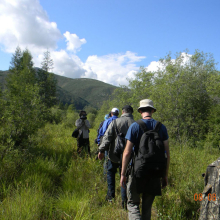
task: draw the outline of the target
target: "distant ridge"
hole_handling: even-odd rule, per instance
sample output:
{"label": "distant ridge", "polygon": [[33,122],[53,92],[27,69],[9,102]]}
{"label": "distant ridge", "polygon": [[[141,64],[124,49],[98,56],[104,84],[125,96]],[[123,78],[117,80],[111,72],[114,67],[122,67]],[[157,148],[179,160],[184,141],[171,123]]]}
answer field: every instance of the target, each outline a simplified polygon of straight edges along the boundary
{"label": "distant ridge", "polygon": [[[85,78],[80,78],[74,79],[54,74],[57,81],[57,97],[61,103],[62,102],[65,106],[66,103],[70,104],[72,103],[74,104],[76,109],[82,109],[86,106],[91,106],[95,108],[100,108],[103,102],[104,101],[108,99],[109,97],[117,87],[97,80]],[[0,71],[0,83],[4,89],[5,78],[9,72],[10,71]]]}

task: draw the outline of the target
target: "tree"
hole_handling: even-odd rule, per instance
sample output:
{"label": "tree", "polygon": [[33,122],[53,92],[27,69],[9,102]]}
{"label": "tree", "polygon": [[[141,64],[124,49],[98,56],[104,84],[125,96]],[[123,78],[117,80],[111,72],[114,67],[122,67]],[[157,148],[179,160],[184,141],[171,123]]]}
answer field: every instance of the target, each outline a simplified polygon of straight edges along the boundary
{"label": "tree", "polygon": [[47,50],[44,54],[44,58],[42,63],[41,64],[41,69],[38,70],[38,84],[40,88],[39,93],[43,102],[46,106],[48,108],[50,108],[55,105],[57,101],[56,98],[56,88],[57,82],[53,73],[49,73],[48,71],[53,69],[53,61],[50,57],[50,52],[48,51]]}
{"label": "tree", "polygon": [[6,78],[7,84],[6,82],[7,89],[5,93],[6,106],[3,117],[5,121],[4,134],[5,141],[11,140],[14,146],[19,146],[25,144],[30,137],[32,135],[36,132],[38,128],[44,124],[44,115],[46,112],[39,95],[39,88],[36,83],[36,79],[35,72],[33,66],[32,56],[28,50],[26,50],[20,55],[17,48],[11,62],[10,73],[7,79]]}
{"label": "tree", "polygon": [[176,60],[172,59],[170,54],[163,59],[160,60],[160,68],[155,72],[148,72],[145,68],[141,68],[139,72],[136,74],[135,79],[129,81],[129,85],[126,89],[127,91],[120,90],[120,93],[117,94],[118,104],[122,101],[132,104],[134,108],[137,108],[140,100],[148,98],[153,100],[157,110],[154,117],[164,123],[168,128],[170,137],[172,137],[181,142],[190,140],[193,145],[196,145],[196,141],[204,140],[210,128],[208,121],[211,114],[211,110],[213,106],[219,105],[219,101],[217,105],[215,101],[219,99],[220,89],[215,90],[212,85],[220,81],[218,72],[216,69],[214,60],[212,56],[196,50],[192,56],[186,53],[180,53],[176,54]]}
{"label": "tree", "polygon": [[10,71],[15,73],[19,73],[19,72],[22,68],[21,61],[22,63],[22,53],[20,47],[18,46],[15,51],[15,52],[12,56],[12,60],[11,60],[9,69]]}
{"label": "tree", "polygon": [[53,68],[53,61],[51,57],[50,52],[47,50],[48,51],[44,52],[44,58],[41,64],[41,68],[45,71],[48,72],[51,70],[52,72]]}

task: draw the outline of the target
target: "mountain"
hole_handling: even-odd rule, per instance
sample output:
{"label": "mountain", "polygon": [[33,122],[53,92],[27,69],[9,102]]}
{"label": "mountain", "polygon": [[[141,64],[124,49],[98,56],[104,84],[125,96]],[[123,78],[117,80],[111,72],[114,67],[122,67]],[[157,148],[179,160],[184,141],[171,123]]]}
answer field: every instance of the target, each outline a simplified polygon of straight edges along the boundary
{"label": "mountain", "polygon": [[[95,108],[97,108],[101,107],[102,103],[109,98],[109,97],[117,87],[97,80],[84,78],[80,78],[74,79],[54,74],[57,81],[57,97],[61,103],[62,102],[65,106],[66,103],[70,104],[72,103],[75,105],[76,109],[81,109],[86,106],[91,106]],[[5,88],[4,84],[5,80],[6,77],[9,72],[10,71],[0,71],[0,84]]]}

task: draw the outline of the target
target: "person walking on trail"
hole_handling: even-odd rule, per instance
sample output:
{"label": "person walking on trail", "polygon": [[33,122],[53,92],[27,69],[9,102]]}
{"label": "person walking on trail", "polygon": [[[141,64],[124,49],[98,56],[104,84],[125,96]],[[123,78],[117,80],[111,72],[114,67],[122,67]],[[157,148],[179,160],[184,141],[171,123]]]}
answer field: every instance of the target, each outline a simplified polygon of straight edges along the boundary
{"label": "person walking on trail", "polygon": [[[117,108],[113,108],[109,114],[109,118],[106,120],[104,122],[102,126],[99,131],[99,132],[97,139],[98,145],[99,147],[102,141],[102,139],[110,123],[114,120],[118,118],[119,113],[119,109]],[[104,179],[105,181],[107,177],[106,178],[107,172],[107,157],[108,153],[109,152],[105,151],[105,160],[103,165],[103,169]]]}
{"label": "person walking on trail", "polygon": [[101,122],[97,131],[97,138],[95,140],[95,144],[99,145],[98,144],[98,139],[97,141],[99,134],[99,132],[101,128],[103,125],[104,121],[110,118],[111,117],[111,113],[108,113],[110,114],[106,114],[104,117],[104,120]]}
{"label": "person walking on trail", "polygon": [[84,150],[91,156],[90,150],[89,133],[89,129],[91,126],[86,116],[87,116],[86,111],[82,111],[84,110],[80,111],[79,116],[80,118],[76,120],[75,125],[79,131],[79,135],[77,139],[77,152],[80,156],[83,150]]}
{"label": "person walking on trail", "polygon": [[[111,202],[114,197],[115,199],[115,175],[117,171],[117,168],[119,168],[119,172],[121,172],[121,161],[119,157],[114,154],[115,145],[115,141],[117,137],[117,134],[121,133],[125,136],[129,127],[134,121],[132,113],[133,113],[133,108],[129,105],[127,105],[122,108],[122,113],[121,117],[113,121],[109,126],[103,137],[101,145],[99,147],[99,151],[98,158],[101,160],[104,156],[104,151],[108,151],[107,172],[107,178],[108,188],[107,195],[106,199]],[[126,209],[127,200],[126,191],[127,190],[122,187],[121,186],[122,207]]]}
{"label": "person walking on trail", "polygon": [[[111,116],[111,111],[108,115],[107,113],[104,117],[104,120],[101,122],[97,131],[97,138],[95,140],[95,145],[96,143],[99,147],[98,143],[97,139],[98,139],[99,132],[101,128],[103,125],[104,121],[110,118]],[[96,154],[97,154],[96,159],[97,161],[98,157],[98,152],[100,151],[97,151]],[[104,165],[104,171],[105,169],[105,163]],[[104,174],[105,176],[105,173]]]}
{"label": "person walking on trail", "polygon": [[99,131],[99,134],[97,138],[98,145],[100,145],[102,140],[102,138],[104,135],[110,123],[114,120],[118,118],[119,113],[119,109],[117,108],[113,108],[111,111],[111,117],[110,117],[106,120],[104,122],[102,126]]}
{"label": "person walking on trail", "polygon": [[[151,178],[149,177],[144,181],[138,183],[138,178],[135,177],[134,171],[136,164],[132,166],[131,172],[128,177],[127,191],[127,195],[128,199],[127,205],[129,220],[138,219],[147,220],[151,220],[151,210],[154,199],[156,195],[161,195],[161,187],[163,188],[167,186],[168,182],[168,174],[170,158],[168,135],[166,127],[162,124],[158,132],[159,137],[161,140],[161,142],[164,146],[163,150],[165,150],[165,158],[167,155],[167,160],[165,167],[165,174],[162,179],[162,187],[160,178]],[[134,122],[129,128],[126,135],[125,139],[127,140],[125,149],[123,154],[121,175],[120,184],[123,188],[126,184],[126,170],[131,158],[132,153],[138,152],[140,141],[142,137],[143,131],[137,122]],[[145,123],[148,130],[153,130],[158,122],[152,118],[152,114],[156,111],[152,101],[148,99],[140,100],[140,106],[137,111],[140,113],[142,118],[141,120]],[[139,192],[140,188],[145,191],[142,194],[142,218],[141,216],[139,207],[140,203],[140,194]],[[136,162],[135,157],[133,157],[132,162]]]}

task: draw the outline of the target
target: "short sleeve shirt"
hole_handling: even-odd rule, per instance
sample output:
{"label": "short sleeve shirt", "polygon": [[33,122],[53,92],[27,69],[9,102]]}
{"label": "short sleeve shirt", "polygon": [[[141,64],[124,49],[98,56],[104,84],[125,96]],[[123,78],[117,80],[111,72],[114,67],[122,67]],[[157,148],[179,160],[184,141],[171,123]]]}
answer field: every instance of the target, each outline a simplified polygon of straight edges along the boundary
{"label": "short sleeve shirt", "polygon": [[[134,144],[134,146],[138,146],[139,144],[139,142],[143,133],[143,132],[138,123],[136,122],[134,122],[129,128],[128,130],[125,138]],[[166,127],[162,124],[162,125],[158,133],[162,141],[168,140],[169,137],[167,131]],[[142,120],[147,126],[148,130],[153,130],[155,128],[157,121],[153,119],[142,119]]]}
{"label": "short sleeve shirt", "polygon": [[[128,130],[125,138],[134,144],[134,146],[133,150],[135,150],[135,147],[139,145],[139,142],[143,133],[143,132],[138,123],[136,122],[134,122],[129,128]],[[145,187],[147,191],[146,192],[147,194],[154,195],[161,195],[161,183],[159,178],[155,178],[157,179],[151,179],[146,182],[142,182],[140,183],[144,186],[140,185],[140,187]],[[168,140],[169,137],[167,131],[166,127],[162,124],[158,133],[162,141]],[[142,120],[147,126],[148,130],[152,130],[154,129],[157,122],[156,120],[152,119],[142,119]]]}

